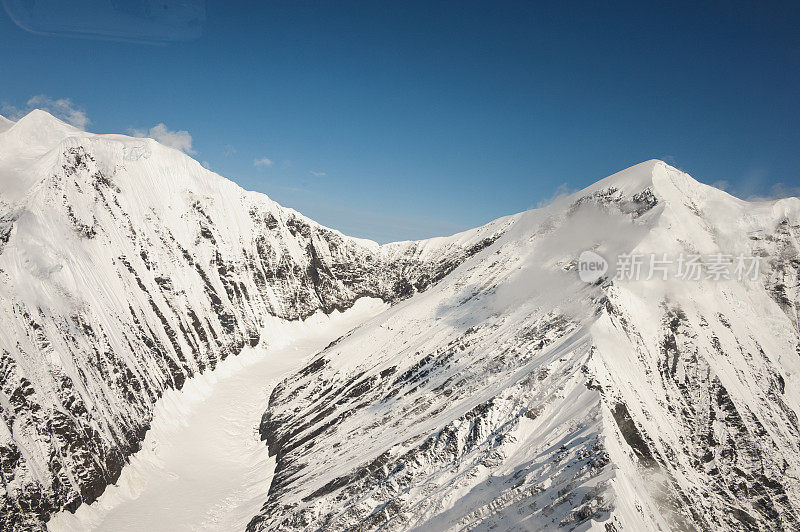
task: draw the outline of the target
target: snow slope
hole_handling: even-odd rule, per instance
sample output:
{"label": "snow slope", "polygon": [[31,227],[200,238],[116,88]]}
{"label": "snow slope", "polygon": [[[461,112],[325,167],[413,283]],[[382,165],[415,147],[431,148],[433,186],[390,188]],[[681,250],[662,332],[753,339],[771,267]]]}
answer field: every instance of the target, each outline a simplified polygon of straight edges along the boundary
{"label": "snow slope", "polygon": [[465,259],[495,239],[509,222],[502,220],[479,229],[434,242],[408,243],[382,247],[321,226],[261,194],[247,192],[178,151],[146,139],[81,132],[42,111],[33,111],[0,134],[0,420],[0,523],[3,529],[40,529],[51,513],[94,501],[119,476],[128,456],[138,450],[151,422],[155,402],[167,389],[182,387],[186,379],[216,367],[220,361],[258,343],[264,324],[273,317],[293,320],[349,308],[359,297],[370,296],[393,302],[428,288]]}
{"label": "snow slope", "polygon": [[[267,502],[248,530],[460,530],[487,529],[710,530],[797,529],[800,516],[800,480],[798,292],[800,199],[750,204],[698,182],[662,162],[648,160],[542,209],[522,213],[499,239],[460,265],[436,287],[399,303],[326,350],[275,388],[260,427],[277,465]],[[588,248],[610,259],[621,253],[743,253],[764,256],[763,274],[758,280],[623,280],[610,275],[595,284],[582,283],[574,270],[579,254]]]}

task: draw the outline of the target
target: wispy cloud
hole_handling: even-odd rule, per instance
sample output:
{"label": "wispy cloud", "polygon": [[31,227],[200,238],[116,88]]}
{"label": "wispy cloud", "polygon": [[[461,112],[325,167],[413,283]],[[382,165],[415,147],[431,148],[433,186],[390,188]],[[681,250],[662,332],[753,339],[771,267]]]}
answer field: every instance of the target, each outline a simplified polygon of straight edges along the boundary
{"label": "wispy cloud", "polygon": [[727,192],[727,191],[731,190],[731,185],[729,181],[725,180],[718,180],[711,183],[712,188],[713,187],[722,190]]}
{"label": "wispy cloud", "polygon": [[539,200],[535,206],[535,208],[542,208],[548,206],[561,200],[576,191],[571,188],[565,183],[561,183],[550,197]]}
{"label": "wispy cloud", "polygon": [[162,144],[179,150],[191,155],[198,153],[192,149],[192,137],[187,130],[170,130],[164,123],[160,123],[148,130],[144,130],[134,129],[130,130],[133,135],[137,137],[150,137]]}
{"label": "wispy cloud", "polygon": [[78,107],[69,98],[58,99],[54,99],[42,94],[31,97],[21,109],[3,102],[2,107],[3,114],[12,120],[17,120],[37,108],[48,112],[54,116],[80,129],[85,130],[86,126],[91,122],[84,110]]}
{"label": "wispy cloud", "polygon": [[230,144],[228,144],[224,146],[224,155],[225,157],[229,157],[233,155],[237,152],[236,148]]}
{"label": "wispy cloud", "polygon": [[260,157],[262,158],[258,158],[254,159],[253,164],[256,167],[268,167],[273,166],[274,162],[270,159],[266,157]]}
{"label": "wispy cloud", "polygon": [[323,177],[327,175],[327,173],[325,172],[310,171],[309,173],[313,176],[318,177]]}
{"label": "wispy cloud", "polygon": [[782,182],[778,182],[770,186],[766,192],[751,194],[743,197],[748,201],[772,201],[792,197],[800,197],[800,186],[787,184]]}

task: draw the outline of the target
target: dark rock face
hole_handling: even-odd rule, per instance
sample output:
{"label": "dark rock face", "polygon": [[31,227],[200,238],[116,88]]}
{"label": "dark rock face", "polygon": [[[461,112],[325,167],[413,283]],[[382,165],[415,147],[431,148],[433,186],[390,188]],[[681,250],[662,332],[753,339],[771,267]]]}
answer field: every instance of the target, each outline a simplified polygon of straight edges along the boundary
{"label": "dark rock face", "polygon": [[[622,403],[615,403],[612,412],[621,435],[642,468],[650,478],[662,512],[677,529],[749,530],[760,529],[792,530],[797,528],[800,509],[796,498],[788,494],[797,488],[783,473],[794,466],[800,445],[800,429],[795,412],[783,401],[783,381],[779,370],[754,337],[735,338],[727,318],[721,313],[714,317],[714,323],[699,316],[691,316],[680,307],[665,302],[663,317],[663,338],[657,350],[651,353],[656,359],[651,385],[663,398],[658,411],[636,416]],[[747,362],[738,368],[749,377],[737,382],[719,374],[725,367],[718,360],[730,358],[740,353]],[[652,421],[658,414],[668,420],[669,433],[680,435],[674,439],[663,434]],[[720,333],[726,331],[735,348],[724,349]],[[728,385],[749,388],[731,391]]]}
{"label": "dark rock face", "polygon": [[[81,139],[65,147],[56,166],[31,196],[0,213],[0,278],[4,338],[0,343],[0,413],[4,434],[0,434],[0,530],[43,530],[46,519],[55,511],[94,501],[118,477],[127,457],[138,449],[151,421],[153,404],[167,388],[181,388],[186,380],[258,341],[266,315],[296,321],[314,313],[348,309],[357,298],[367,296],[394,302],[426,289],[499,236],[502,227],[487,228],[464,240],[445,243],[432,259],[419,258],[424,242],[383,247],[347,237],[319,225],[256,194],[247,193],[216,176],[203,175],[207,186],[197,186],[194,176],[177,177],[170,190],[148,204],[135,164],[127,154],[116,158],[93,152],[94,144]],[[52,237],[42,228],[52,222],[68,229],[64,236]],[[166,167],[167,172],[182,172],[181,167]],[[14,269],[21,256],[22,269]]]}
{"label": "dark rock face", "polygon": [[796,221],[792,223],[789,219],[783,217],[777,225],[774,232],[770,234],[753,234],[749,236],[753,243],[756,254],[762,258],[762,267],[769,273],[765,280],[765,285],[771,296],[793,322],[800,332],[800,252],[797,248],[797,243],[800,236],[800,225]]}

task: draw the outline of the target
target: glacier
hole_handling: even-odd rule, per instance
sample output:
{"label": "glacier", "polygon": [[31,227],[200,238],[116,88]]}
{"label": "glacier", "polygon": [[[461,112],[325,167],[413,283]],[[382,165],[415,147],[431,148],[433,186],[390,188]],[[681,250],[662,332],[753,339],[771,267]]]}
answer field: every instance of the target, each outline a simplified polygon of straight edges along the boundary
{"label": "glacier", "polygon": [[267,320],[262,340],[269,348],[247,348],[237,356],[226,359],[216,369],[189,380],[181,391],[170,390],[157,402],[151,427],[142,444],[142,450],[134,454],[115,485],[109,487],[95,503],[80,506],[74,514],[65,510],[56,514],[47,522],[50,531],[121,530],[242,530],[266,499],[275,463],[258,436],[256,422],[266,405],[269,391],[276,381],[341,335],[386,308],[386,304],[377,299],[363,298],[345,312],[317,313],[309,319],[289,322],[277,319]]}
{"label": "glacier", "polygon": [[[549,204],[453,236],[383,245],[343,235],[213,173],[186,155],[149,139],[81,132],[40,110],[15,121],[0,121],[0,447],[2,530],[29,530],[119,526],[164,487],[139,488],[156,451],[148,444],[168,437],[186,447],[192,442],[164,428],[183,410],[164,406],[191,397],[205,381],[210,398],[233,366],[250,379],[246,394],[262,441],[242,435],[267,458],[253,462],[253,483],[232,521],[201,520],[215,509],[197,497],[196,513],[206,529],[291,530],[664,530],[792,530],[800,526],[799,433],[800,316],[798,312],[800,199],[746,202],[700,182],[659,160],[645,161]],[[576,273],[577,259],[586,249],[608,258],[628,253],[739,253],[763,257],[761,276],[744,280],[619,279],[609,275],[585,284]],[[335,330],[329,346],[313,344],[276,373],[248,373],[247,364],[281,365],[281,330],[301,345],[311,334],[304,325],[355,315],[369,301],[376,312]]]}

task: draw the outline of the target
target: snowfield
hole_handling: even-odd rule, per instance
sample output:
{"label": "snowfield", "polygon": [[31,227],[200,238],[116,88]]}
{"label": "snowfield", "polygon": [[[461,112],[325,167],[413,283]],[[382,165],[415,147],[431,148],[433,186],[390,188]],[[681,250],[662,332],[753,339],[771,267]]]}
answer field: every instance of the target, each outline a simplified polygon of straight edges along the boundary
{"label": "snowfield", "polygon": [[[347,237],[211,173],[187,156],[151,140],[81,132],[37,110],[15,123],[0,122],[0,328],[0,525],[7,530],[136,530],[606,530],[795,530],[800,527],[800,199],[748,203],[699,182],[661,161],[645,161],[554,202],[450,237],[383,245]],[[740,279],[623,278],[611,271],[594,283],[582,283],[576,271],[579,256],[588,250],[610,261],[627,254],[705,257],[721,254],[761,257],[760,276]]]}

